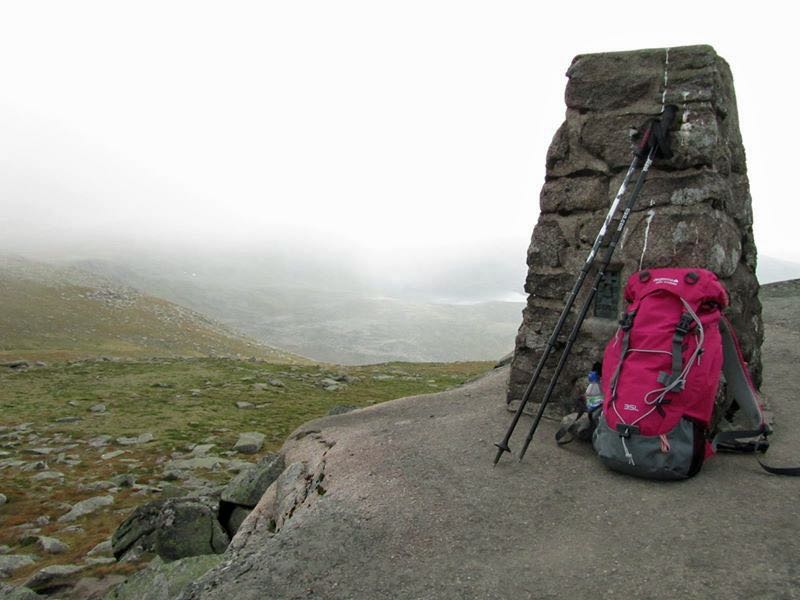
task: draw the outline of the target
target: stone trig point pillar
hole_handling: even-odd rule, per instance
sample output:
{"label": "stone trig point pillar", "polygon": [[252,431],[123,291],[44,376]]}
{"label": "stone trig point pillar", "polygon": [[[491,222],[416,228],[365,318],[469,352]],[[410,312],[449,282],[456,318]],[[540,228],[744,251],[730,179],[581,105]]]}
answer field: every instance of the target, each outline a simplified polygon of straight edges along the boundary
{"label": "stone trig point pillar", "polygon": [[[750,195],[732,77],[727,63],[708,45],[576,56],[567,72],[566,119],[556,133],[547,154],[546,177],[540,196],[540,215],[528,250],[527,303],[516,341],[507,401],[519,401],[632,159],[637,135],[647,119],[660,113],[664,104],[676,104],[679,110],[672,136],[673,159],[654,162],[613,258],[606,281],[597,296],[552,398],[554,408],[569,409],[585,387],[586,375],[616,329],[622,308],[622,288],[630,274],[640,269],[673,266],[702,267],[715,272],[729,289],[733,303],[727,313],[738,333],[756,385],[760,385],[762,329]],[[543,394],[575,319],[569,319],[530,399],[534,407]],[[572,312],[576,313],[589,293],[594,274],[590,273]],[[601,248],[597,262],[601,262],[605,251]]]}

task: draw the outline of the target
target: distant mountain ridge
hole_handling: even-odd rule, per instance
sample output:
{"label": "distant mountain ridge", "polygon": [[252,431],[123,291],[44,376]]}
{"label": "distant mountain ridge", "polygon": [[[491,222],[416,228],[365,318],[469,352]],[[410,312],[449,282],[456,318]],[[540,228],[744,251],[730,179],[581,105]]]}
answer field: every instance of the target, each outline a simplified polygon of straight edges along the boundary
{"label": "distant mountain ridge", "polygon": [[278,362],[293,362],[304,361],[301,357],[273,348],[234,332],[221,324],[192,310],[146,294],[99,274],[72,267],[58,267],[14,256],[0,256],[0,338],[0,358],[11,359],[23,358],[53,360],[107,355],[121,357],[164,356],[217,356],[256,357]]}
{"label": "distant mountain ridge", "polygon": [[[321,267],[308,260],[300,260],[292,277],[283,260],[274,265],[266,256],[224,257],[172,257],[160,260],[133,257],[99,260],[83,260],[73,263],[111,279],[192,308],[254,338],[315,360],[345,364],[364,364],[395,361],[426,362],[444,362],[464,360],[496,360],[511,351],[525,302],[471,301],[460,304],[436,302],[416,292],[403,297],[394,296],[391,291],[372,288],[347,271],[347,265],[326,264],[331,270],[324,279],[317,278]],[[470,282],[467,267],[462,265],[456,278],[466,287]],[[473,283],[477,298],[491,296],[479,285]],[[344,274],[341,282],[331,276],[337,268]],[[441,297],[441,290],[435,288],[436,297]]]}

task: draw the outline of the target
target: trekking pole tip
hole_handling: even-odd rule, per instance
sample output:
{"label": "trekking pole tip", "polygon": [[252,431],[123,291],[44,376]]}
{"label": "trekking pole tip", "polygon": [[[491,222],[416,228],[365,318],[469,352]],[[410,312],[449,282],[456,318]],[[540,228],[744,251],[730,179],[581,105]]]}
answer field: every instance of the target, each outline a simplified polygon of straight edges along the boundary
{"label": "trekking pole tip", "polygon": [[498,450],[494,459],[493,466],[496,466],[499,460],[504,452],[510,452],[511,451],[507,443],[501,442],[493,444],[498,448]]}

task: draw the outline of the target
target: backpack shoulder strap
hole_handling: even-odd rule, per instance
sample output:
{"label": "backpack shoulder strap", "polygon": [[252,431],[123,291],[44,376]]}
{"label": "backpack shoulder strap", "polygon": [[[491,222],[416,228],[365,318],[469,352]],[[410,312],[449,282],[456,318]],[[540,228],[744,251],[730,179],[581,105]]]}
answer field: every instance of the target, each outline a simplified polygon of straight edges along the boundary
{"label": "backpack shoulder strap", "polygon": [[[720,324],[723,352],[723,371],[726,381],[738,405],[747,418],[751,428],[746,430],[719,432],[711,442],[715,450],[722,451],[765,452],[769,445],[766,438],[771,432],[762,412],[760,398],[753,384],[743,358],[740,347],[732,326],[723,315]],[[780,475],[800,476],[800,467],[771,467],[758,460],[759,464],[769,473]],[[761,438],[756,441],[741,442],[749,438]]]}

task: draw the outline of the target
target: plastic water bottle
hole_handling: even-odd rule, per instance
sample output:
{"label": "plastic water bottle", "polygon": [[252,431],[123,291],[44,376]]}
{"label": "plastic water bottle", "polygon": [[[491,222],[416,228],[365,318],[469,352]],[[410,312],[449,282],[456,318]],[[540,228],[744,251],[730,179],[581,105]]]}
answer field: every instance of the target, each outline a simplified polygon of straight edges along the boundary
{"label": "plastic water bottle", "polygon": [[585,402],[587,411],[591,411],[603,404],[603,397],[599,382],[600,378],[596,371],[591,371],[588,375],[588,379],[589,383],[585,392]]}

